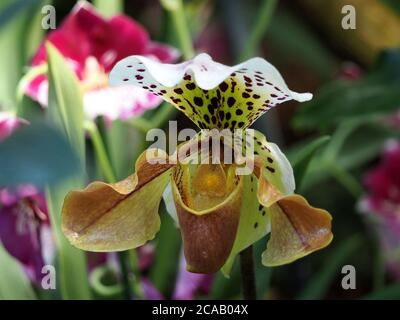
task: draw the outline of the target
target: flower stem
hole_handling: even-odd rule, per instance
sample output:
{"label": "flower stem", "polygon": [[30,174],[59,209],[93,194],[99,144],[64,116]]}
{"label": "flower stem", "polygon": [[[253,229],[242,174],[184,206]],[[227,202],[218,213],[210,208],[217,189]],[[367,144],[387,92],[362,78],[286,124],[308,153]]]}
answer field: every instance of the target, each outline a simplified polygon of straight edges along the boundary
{"label": "flower stem", "polygon": [[251,245],[240,253],[240,258],[241,272],[242,282],[243,298],[246,300],[257,300],[255,281],[254,263],[253,250],[253,246]]}
{"label": "flower stem", "polygon": [[115,174],[114,173],[103,142],[101,136],[97,127],[94,122],[85,122],[85,128],[89,133],[91,137],[98,162],[105,179],[109,182],[112,183],[116,182]]}
{"label": "flower stem", "polygon": [[246,45],[240,55],[239,60],[242,61],[251,57],[256,51],[270,23],[273,14],[277,5],[278,0],[264,0],[262,5],[259,11],[258,16],[252,30]]}
{"label": "flower stem", "polygon": [[[102,173],[107,181],[111,183],[117,182],[115,176],[111,163],[107,154],[105,146],[101,136],[96,124],[88,121],[89,122],[85,122],[85,128],[89,133],[91,137],[93,144],[96,156],[101,169]],[[130,263],[128,264],[126,256],[128,255],[127,252],[119,252],[118,255],[124,289],[124,296],[127,300],[131,298],[131,286],[129,276],[129,269],[132,268],[135,273],[135,277],[133,281],[132,289],[136,296],[140,298],[143,297],[141,287],[140,276],[139,272],[135,272],[138,270],[137,265],[137,259],[129,259]],[[128,257],[136,256],[136,251],[131,249],[132,253]]]}
{"label": "flower stem", "polygon": [[178,37],[178,39],[183,56],[185,60],[191,59],[194,55],[194,51],[191,38],[189,29],[186,22],[186,18],[183,5],[182,0],[160,0],[161,4],[170,14],[174,24],[176,33]]}
{"label": "flower stem", "polygon": [[126,251],[122,251],[117,253],[120,270],[122,276],[123,290],[123,297],[125,300],[129,300],[132,298],[131,295],[130,285],[129,280],[128,269],[126,261]]}

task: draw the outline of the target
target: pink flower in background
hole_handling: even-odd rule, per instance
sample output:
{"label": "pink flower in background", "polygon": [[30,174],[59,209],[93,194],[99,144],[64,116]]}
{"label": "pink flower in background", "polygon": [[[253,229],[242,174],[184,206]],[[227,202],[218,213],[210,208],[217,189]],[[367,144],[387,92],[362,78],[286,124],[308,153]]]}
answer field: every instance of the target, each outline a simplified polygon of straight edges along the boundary
{"label": "pink flower in background", "polygon": [[359,80],[363,77],[364,73],[360,66],[355,63],[350,61],[346,61],[340,66],[339,73],[338,77],[341,79],[351,81],[355,81]]}
{"label": "pink flower in background", "polygon": [[6,138],[19,127],[22,123],[26,123],[26,121],[17,117],[13,114],[8,112],[1,112],[0,110],[0,142]]}
{"label": "pink flower in background", "polygon": [[[158,97],[140,88],[129,86],[118,88],[109,88],[108,83],[108,74],[116,62],[127,56],[136,54],[148,56],[166,63],[175,61],[178,56],[177,51],[169,46],[152,41],[144,28],[127,16],[118,15],[108,20],[100,16],[91,5],[85,2],[77,3],[73,10],[56,30],[50,32],[46,40],[53,44],[67,60],[79,79],[84,93],[84,106],[87,117],[92,118],[103,115],[110,120],[127,118],[140,115],[145,111],[159,105],[161,101]],[[44,106],[48,104],[48,83],[46,74],[41,74],[30,81],[26,87],[26,94]],[[47,58],[46,50],[43,43],[34,57],[32,63],[33,68],[46,64]]]}
{"label": "pink flower in background", "polygon": [[41,271],[43,266],[51,262],[53,257],[54,249],[53,241],[47,212],[47,208],[44,196],[32,185],[23,185],[14,189],[6,188],[0,189],[0,240],[8,252],[14,257],[20,261],[29,278],[33,281],[39,283],[42,277]]}
{"label": "pink flower in background", "polygon": [[209,293],[213,281],[214,275],[210,274],[200,274],[192,273],[186,270],[186,261],[182,252],[180,260],[180,264],[175,288],[173,296],[173,299],[180,300],[192,300],[196,298],[196,295],[200,293],[207,294]]}
{"label": "pink flower in background", "polygon": [[379,165],[367,173],[365,180],[365,184],[367,189],[367,194],[360,204],[363,211],[368,213],[371,218],[375,221],[384,251],[388,267],[392,274],[400,279],[400,142],[394,141],[390,141],[385,148],[382,159]]}

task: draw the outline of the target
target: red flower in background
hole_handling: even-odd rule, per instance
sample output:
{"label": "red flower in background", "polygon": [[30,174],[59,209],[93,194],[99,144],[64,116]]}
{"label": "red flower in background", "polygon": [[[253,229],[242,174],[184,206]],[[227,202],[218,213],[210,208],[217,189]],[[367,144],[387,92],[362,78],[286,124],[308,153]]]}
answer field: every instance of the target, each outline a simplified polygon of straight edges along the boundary
{"label": "red flower in background", "polygon": [[400,157],[400,143],[396,142],[389,142],[385,149],[381,163],[367,174],[365,181],[368,191],[368,195],[364,201],[365,205],[369,210],[377,213],[381,217],[388,221],[391,221],[390,226],[399,236],[400,240]]}
{"label": "red flower in background", "polygon": [[20,261],[29,278],[33,281],[39,283],[42,277],[41,268],[52,261],[54,250],[53,240],[47,212],[46,202],[44,197],[34,186],[28,185],[23,185],[14,189],[6,188],[0,189],[0,240],[8,252],[14,257]]}
{"label": "red flower in background", "polygon": [[[67,60],[79,79],[84,93],[84,106],[87,117],[92,118],[102,115],[111,120],[119,118],[125,119],[134,116],[140,115],[146,110],[158,106],[162,100],[140,88],[129,86],[118,88],[109,88],[108,83],[108,74],[116,62],[127,56],[137,54],[148,56],[163,62],[171,62],[177,59],[178,55],[176,50],[166,45],[151,41],[148,34],[144,28],[127,16],[117,15],[108,20],[100,16],[90,4],[83,2],[78,4],[55,31],[50,32],[46,40],[53,44]],[[47,106],[48,92],[48,83],[46,74],[41,74],[29,82],[25,90],[28,95],[43,105]],[[46,48],[43,42],[32,61],[32,67],[41,66],[47,62]]]}
{"label": "red flower in background", "polygon": [[375,168],[366,174],[365,183],[367,190],[367,194],[361,203],[363,211],[368,213],[376,223],[388,266],[391,273],[400,279],[400,142],[395,141],[391,141],[386,145],[381,163]]}

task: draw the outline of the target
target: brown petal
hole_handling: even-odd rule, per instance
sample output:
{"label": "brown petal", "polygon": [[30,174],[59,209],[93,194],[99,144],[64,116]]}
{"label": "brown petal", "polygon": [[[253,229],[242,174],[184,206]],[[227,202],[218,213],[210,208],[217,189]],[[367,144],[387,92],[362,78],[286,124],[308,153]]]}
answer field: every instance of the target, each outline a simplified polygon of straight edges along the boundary
{"label": "brown petal", "polygon": [[95,182],[91,184],[84,190],[70,192],[65,199],[62,214],[62,229],[69,241],[75,246],[82,249],[92,251],[119,251],[140,246],[154,237],[159,228],[160,222],[158,214],[158,207],[165,187],[169,180],[171,164],[167,161],[167,155],[161,151],[151,157],[152,160],[159,160],[163,163],[149,163],[145,150],[136,162],[136,173],[122,181],[114,184],[109,184],[102,182]]}
{"label": "brown petal", "polygon": [[231,251],[235,239],[240,217],[240,210],[242,198],[243,183],[243,179],[237,179],[233,189],[228,186],[229,193],[225,199],[220,203],[205,210],[198,211],[188,206],[185,202],[184,198],[188,196],[190,185],[184,182],[183,174],[178,172],[172,182],[172,188],[180,226],[183,242],[188,271],[198,273],[213,273],[219,270],[223,266]]}
{"label": "brown petal", "polygon": [[325,210],[312,207],[308,203],[304,198],[298,195],[291,195],[283,198],[269,208],[269,212],[271,215],[271,237],[262,256],[262,263],[266,266],[276,266],[286,264],[305,256],[328,245],[332,241],[333,237],[331,230],[331,215]]}

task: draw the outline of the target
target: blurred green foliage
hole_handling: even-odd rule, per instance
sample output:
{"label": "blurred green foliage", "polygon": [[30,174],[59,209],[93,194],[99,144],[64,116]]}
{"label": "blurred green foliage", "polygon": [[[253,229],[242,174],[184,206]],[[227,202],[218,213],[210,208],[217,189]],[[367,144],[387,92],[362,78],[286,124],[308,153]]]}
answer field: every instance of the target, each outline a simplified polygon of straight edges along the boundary
{"label": "blurred green foliage", "polygon": [[31,183],[43,187],[47,185],[54,185],[67,177],[75,174],[80,171],[81,165],[75,152],[67,141],[57,130],[45,123],[40,122],[29,125],[25,125],[3,142],[0,145],[0,185],[14,186],[24,183]]}
{"label": "blurred green foliage", "polygon": [[317,96],[311,101],[302,106],[294,120],[295,127],[305,129],[322,129],[336,125],[345,120],[355,119],[368,121],[376,117],[393,113],[399,108],[400,94],[400,49],[393,49],[382,54],[373,68],[366,76],[357,81],[336,80],[323,87]]}

